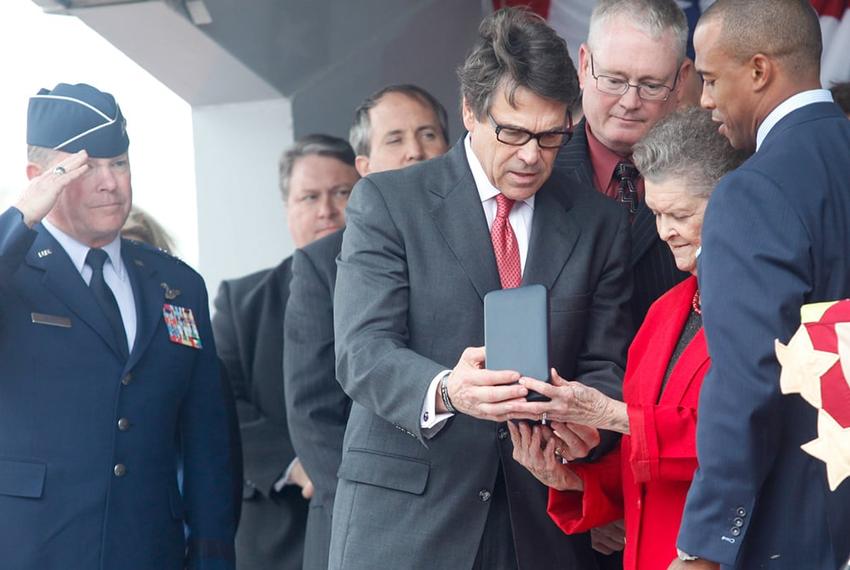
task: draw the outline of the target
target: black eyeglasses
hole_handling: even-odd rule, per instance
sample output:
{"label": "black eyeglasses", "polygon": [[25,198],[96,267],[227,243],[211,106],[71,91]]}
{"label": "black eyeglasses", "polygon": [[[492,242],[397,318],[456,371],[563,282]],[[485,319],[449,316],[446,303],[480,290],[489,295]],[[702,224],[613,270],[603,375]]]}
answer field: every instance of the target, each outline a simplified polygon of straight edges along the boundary
{"label": "black eyeglasses", "polygon": [[522,146],[528,143],[531,139],[535,139],[539,147],[545,149],[552,149],[559,148],[568,142],[572,136],[572,120],[571,115],[568,110],[567,115],[567,130],[556,130],[534,133],[522,128],[503,126],[498,124],[489,112],[487,114],[489,121],[494,128],[497,140],[502,143],[514,146]]}
{"label": "black eyeglasses", "polygon": [[672,91],[676,86],[679,74],[679,70],[677,70],[672,86],[656,83],[643,82],[636,84],[632,84],[622,78],[604,75],[595,75],[593,55],[591,54],[590,60],[591,64],[591,73],[596,82],[596,86],[598,90],[606,94],[622,96],[626,94],[630,88],[636,88],[639,98],[649,101],[667,101]]}

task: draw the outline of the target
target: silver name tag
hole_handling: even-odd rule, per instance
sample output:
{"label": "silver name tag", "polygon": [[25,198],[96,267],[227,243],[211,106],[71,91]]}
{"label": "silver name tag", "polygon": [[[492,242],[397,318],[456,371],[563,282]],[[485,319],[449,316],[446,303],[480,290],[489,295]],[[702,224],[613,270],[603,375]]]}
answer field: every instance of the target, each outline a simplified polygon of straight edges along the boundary
{"label": "silver name tag", "polygon": [[31,315],[32,323],[71,329],[72,323],[70,318],[60,316],[38,313],[33,312]]}

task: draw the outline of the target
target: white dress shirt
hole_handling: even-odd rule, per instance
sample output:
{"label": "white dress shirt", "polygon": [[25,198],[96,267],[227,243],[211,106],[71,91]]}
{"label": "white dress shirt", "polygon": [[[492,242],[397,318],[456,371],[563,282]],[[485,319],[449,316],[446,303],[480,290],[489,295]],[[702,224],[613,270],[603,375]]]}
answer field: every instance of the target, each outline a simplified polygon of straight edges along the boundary
{"label": "white dress shirt", "polygon": [[[501,193],[489,180],[471,146],[471,139],[468,133],[464,140],[467,161],[482,204],[489,230],[494,222],[497,210],[496,196]],[[515,202],[509,214],[509,221],[516,237],[520,256],[521,271],[524,272],[531,232],[534,209],[534,195],[523,201]],[[442,378],[452,371],[446,370],[438,374],[432,381],[427,392],[420,417],[420,425],[426,437],[434,437],[445,421],[453,415],[449,413],[437,414],[435,398]]]}
{"label": "white dress shirt", "polygon": [[[127,337],[129,351],[132,352],[136,335],[137,319],[134,295],[128,273],[121,257],[121,243],[119,235],[111,242],[101,248],[108,254],[108,259],[103,268],[104,279],[111,290],[117,302]],[[88,286],[92,276],[92,269],[84,263],[91,248],[81,243],[59,229],[45,218],[41,223],[67,253],[75,267]]]}
{"label": "white dress shirt", "polygon": [[823,89],[816,89],[802,92],[792,96],[781,103],[772,111],[768,115],[757,130],[756,151],[758,151],[768,134],[776,125],[780,120],[795,110],[814,103],[827,102],[834,102],[833,97],[829,90]]}

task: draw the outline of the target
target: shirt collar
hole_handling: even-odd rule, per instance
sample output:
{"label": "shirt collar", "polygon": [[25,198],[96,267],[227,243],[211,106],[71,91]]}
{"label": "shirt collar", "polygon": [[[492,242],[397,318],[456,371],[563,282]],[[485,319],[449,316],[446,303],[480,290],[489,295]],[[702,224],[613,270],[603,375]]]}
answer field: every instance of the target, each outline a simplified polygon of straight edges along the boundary
{"label": "shirt collar", "polygon": [[588,144],[588,149],[594,173],[594,183],[598,190],[604,192],[609,185],[613,177],[617,164],[627,158],[616,153],[604,145],[595,137],[591,131],[589,123],[585,122],[585,128]]}
{"label": "shirt collar", "polygon": [[[90,247],[78,241],[61,230],[46,219],[43,219],[41,223],[45,228],[59,243],[69,256],[77,271],[82,274],[83,269]],[[100,248],[104,250],[107,254],[116,274],[120,279],[124,279],[124,266],[121,260],[121,245],[120,234],[112,242]]]}
{"label": "shirt collar", "polygon": [[[490,181],[483,169],[478,158],[474,153],[471,146],[471,133],[468,133],[464,140],[465,152],[468,164],[473,176],[474,181],[482,203],[495,197],[501,193]],[[524,200],[529,207],[534,208],[535,194]]]}
{"label": "shirt collar", "polygon": [[802,92],[794,95],[784,101],[771,111],[761,124],[757,130],[756,151],[758,150],[771,130],[776,126],[780,120],[794,111],[800,108],[811,104],[825,102],[833,102],[833,98],[829,90],[823,89],[815,89]]}

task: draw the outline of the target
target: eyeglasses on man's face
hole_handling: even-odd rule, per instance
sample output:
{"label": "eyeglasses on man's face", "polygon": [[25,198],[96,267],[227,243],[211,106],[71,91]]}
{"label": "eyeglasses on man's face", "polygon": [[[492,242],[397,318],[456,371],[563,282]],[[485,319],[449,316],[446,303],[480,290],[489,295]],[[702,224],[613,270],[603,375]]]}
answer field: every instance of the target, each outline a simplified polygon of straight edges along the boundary
{"label": "eyeglasses on man's face", "polygon": [[535,133],[519,127],[507,126],[498,124],[491,114],[487,113],[488,118],[492,126],[494,127],[497,140],[502,143],[513,146],[523,146],[533,139],[536,139],[538,146],[543,149],[554,149],[559,148],[568,142],[572,136],[572,120],[571,115],[568,110],[566,120],[567,130],[553,130]]}
{"label": "eyeglasses on man's face", "polygon": [[591,73],[596,82],[596,86],[599,91],[607,94],[621,96],[626,94],[630,88],[635,88],[640,99],[650,101],[667,101],[672,91],[676,86],[679,74],[678,69],[671,87],[661,83],[643,82],[633,85],[623,78],[604,75],[595,75],[593,54],[590,57],[591,69]]}

